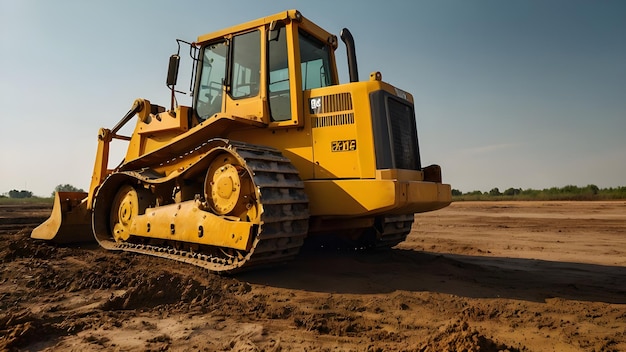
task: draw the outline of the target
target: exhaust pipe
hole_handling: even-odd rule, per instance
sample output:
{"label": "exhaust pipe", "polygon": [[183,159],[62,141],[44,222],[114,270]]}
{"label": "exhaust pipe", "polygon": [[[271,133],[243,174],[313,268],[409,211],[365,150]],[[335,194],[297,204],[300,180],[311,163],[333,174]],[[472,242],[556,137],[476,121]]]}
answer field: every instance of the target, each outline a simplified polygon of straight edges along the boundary
{"label": "exhaust pipe", "polygon": [[345,43],[347,52],[348,63],[350,82],[358,82],[358,72],[356,56],[354,41],[353,36],[347,28],[343,28],[340,34],[341,39]]}

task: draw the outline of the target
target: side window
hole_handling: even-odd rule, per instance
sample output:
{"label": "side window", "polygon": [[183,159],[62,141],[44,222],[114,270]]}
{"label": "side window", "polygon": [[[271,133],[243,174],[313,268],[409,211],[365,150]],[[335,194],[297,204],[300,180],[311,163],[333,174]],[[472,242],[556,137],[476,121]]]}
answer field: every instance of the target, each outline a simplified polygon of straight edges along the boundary
{"label": "side window", "polygon": [[260,68],[260,58],[261,54],[260,41],[260,32],[259,30],[233,37],[233,58],[231,82],[231,96],[234,98],[243,98],[255,96],[259,94]]}
{"label": "side window", "polygon": [[201,73],[199,87],[196,96],[196,112],[201,121],[217,113],[221,110],[223,88],[222,88],[226,70],[226,60],[228,52],[228,47],[225,42],[207,45],[203,48]]}
{"label": "side window", "polygon": [[331,85],[331,77],[329,47],[322,42],[305,32],[299,31],[299,41],[301,62],[302,80],[302,89],[305,90],[324,87]]}
{"label": "side window", "polygon": [[277,34],[275,38],[269,40],[268,45],[268,91],[270,112],[272,121],[283,121],[291,119],[290,85],[289,81],[288,60],[286,34],[283,24],[279,24],[275,30]]}

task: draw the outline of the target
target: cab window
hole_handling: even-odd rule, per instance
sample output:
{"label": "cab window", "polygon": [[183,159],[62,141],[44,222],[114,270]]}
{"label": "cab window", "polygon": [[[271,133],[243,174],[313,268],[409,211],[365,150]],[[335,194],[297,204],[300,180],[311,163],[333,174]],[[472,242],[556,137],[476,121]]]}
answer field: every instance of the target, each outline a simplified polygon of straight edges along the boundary
{"label": "cab window", "polygon": [[258,95],[259,91],[260,75],[260,59],[261,51],[260,32],[259,30],[236,36],[233,39],[233,59],[231,75],[231,95],[234,99],[251,97]]}
{"label": "cab window", "polygon": [[288,57],[286,35],[284,28],[284,24],[279,23],[275,31],[275,38],[268,41],[268,92],[271,121],[283,121],[291,119],[290,83],[288,64]]}
{"label": "cab window", "polygon": [[303,31],[299,31],[299,41],[301,62],[302,82],[302,89],[305,90],[330,86],[332,83],[331,78],[330,59],[329,48],[326,44]]}
{"label": "cab window", "polygon": [[222,101],[223,83],[226,71],[226,60],[228,53],[228,47],[225,41],[205,46],[202,51],[202,65],[198,90],[196,97],[196,111],[197,115],[202,122],[209,117],[221,111]]}

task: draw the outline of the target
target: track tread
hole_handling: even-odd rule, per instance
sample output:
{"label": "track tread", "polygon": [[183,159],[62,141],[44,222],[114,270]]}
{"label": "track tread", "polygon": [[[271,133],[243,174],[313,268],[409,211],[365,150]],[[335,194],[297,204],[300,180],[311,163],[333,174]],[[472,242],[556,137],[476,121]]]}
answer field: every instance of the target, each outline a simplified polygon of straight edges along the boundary
{"label": "track tread", "polygon": [[407,215],[387,216],[383,219],[382,230],[375,244],[375,248],[383,249],[390,248],[404,241],[407,237],[411,230],[412,225],[414,221],[414,214],[405,214]]}
{"label": "track tread", "polygon": [[293,259],[298,253],[308,232],[308,199],[304,190],[304,184],[299,177],[297,169],[277,150],[270,147],[252,145],[247,143],[230,141],[229,147],[243,158],[252,173],[253,179],[259,190],[263,212],[261,216],[260,231],[254,240],[252,249],[242,258],[225,258],[184,249],[178,249],[171,246],[164,247],[151,244],[141,244],[126,242],[118,243],[113,240],[98,240],[102,246],[110,250],[119,250],[139,253],[166,258],[192,264],[218,273],[231,273],[255,267],[277,264]]}

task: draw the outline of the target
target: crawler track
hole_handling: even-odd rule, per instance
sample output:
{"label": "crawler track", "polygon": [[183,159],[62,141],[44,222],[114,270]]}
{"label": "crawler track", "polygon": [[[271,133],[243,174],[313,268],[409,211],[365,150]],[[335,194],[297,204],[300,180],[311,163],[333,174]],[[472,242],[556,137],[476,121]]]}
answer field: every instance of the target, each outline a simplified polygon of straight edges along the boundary
{"label": "crawler track", "polygon": [[[238,142],[229,142],[229,148],[245,161],[245,166],[249,171],[257,188],[262,208],[261,220],[253,240],[252,248],[248,251],[233,251],[212,246],[191,244],[182,242],[132,238],[125,242],[117,242],[111,237],[96,236],[100,245],[107,249],[133,252],[171,259],[205,268],[215,272],[230,273],[260,266],[267,266],[291,260],[297,255],[308,231],[308,202],[303,183],[298,176],[298,172],[288,159],[275,149]],[[126,172],[127,176],[134,178],[137,183],[147,185],[160,183],[158,180],[148,180],[136,172]],[[209,236],[211,230],[207,230]]]}
{"label": "crawler track", "polygon": [[382,219],[380,233],[375,243],[375,247],[381,249],[390,248],[404,241],[407,237],[411,230],[412,225],[414,221],[414,214],[405,214],[407,215],[387,216]]}

